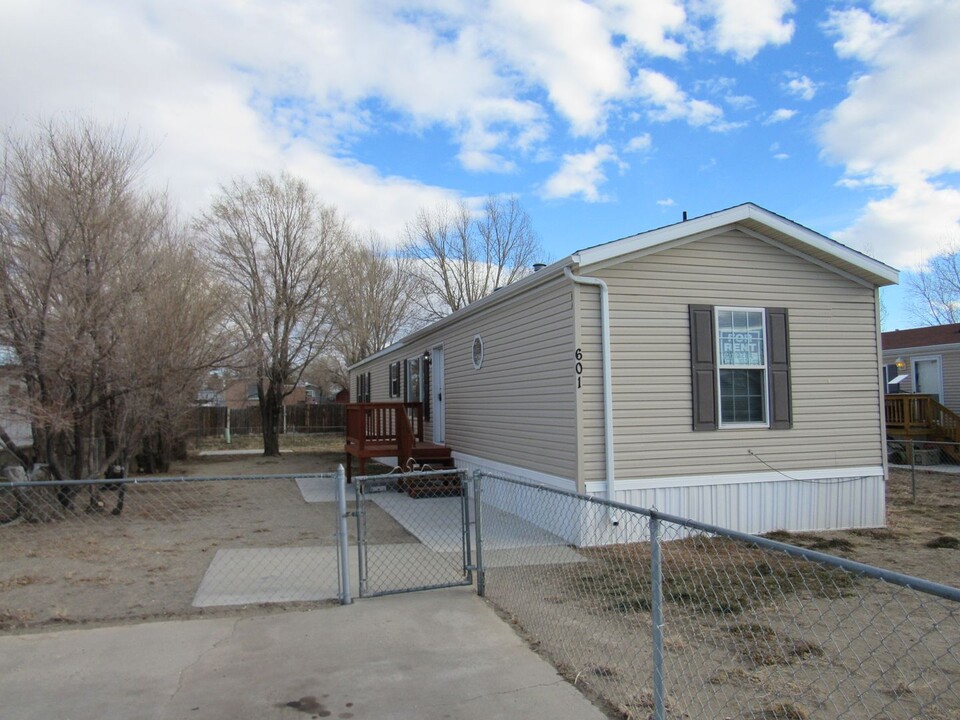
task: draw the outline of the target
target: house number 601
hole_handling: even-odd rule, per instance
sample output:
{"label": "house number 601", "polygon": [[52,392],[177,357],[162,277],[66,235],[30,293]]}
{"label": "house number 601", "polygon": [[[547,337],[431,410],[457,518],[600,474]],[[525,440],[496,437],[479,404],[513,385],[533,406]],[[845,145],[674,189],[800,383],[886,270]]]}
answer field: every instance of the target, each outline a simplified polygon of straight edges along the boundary
{"label": "house number 601", "polygon": [[583,366],[582,362],[583,354],[581,349],[577,348],[575,352],[576,363],[575,367],[577,378],[577,387],[579,390],[582,386],[582,378]]}

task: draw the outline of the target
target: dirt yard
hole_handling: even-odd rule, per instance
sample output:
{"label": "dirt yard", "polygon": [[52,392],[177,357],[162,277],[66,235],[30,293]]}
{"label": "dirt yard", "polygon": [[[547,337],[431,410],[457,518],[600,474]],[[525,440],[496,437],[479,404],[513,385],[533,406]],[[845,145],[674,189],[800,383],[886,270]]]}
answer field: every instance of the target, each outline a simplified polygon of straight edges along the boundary
{"label": "dirt yard", "polygon": [[[335,545],[335,502],[306,503],[293,479],[129,485],[122,514],[116,516],[103,512],[88,512],[85,494],[75,498],[76,511],[47,522],[17,522],[0,526],[0,632],[16,632],[54,625],[132,621],[153,618],[274,610],[290,607],[290,603],[220,609],[191,607],[194,595],[216,552],[227,548],[297,548]],[[290,452],[277,459],[253,455],[196,459],[175,464],[169,475],[195,477],[333,472],[344,456],[328,449]],[[372,543],[416,543],[416,539],[379,508],[372,504],[367,515]],[[52,491],[44,499],[49,508],[60,509]],[[355,522],[350,523],[351,538],[355,536]],[[336,566],[324,570],[335,574]]]}
{"label": "dirt yard", "polygon": [[[699,537],[671,542],[663,546],[665,681],[668,717],[741,718],[745,720],[794,720],[875,717],[905,720],[922,717],[944,720],[960,717],[960,683],[958,607],[951,602],[718,538]],[[582,549],[583,563],[490,568],[486,577],[487,596],[531,644],[615,718],[648,718],[652,712],[651,586],[649,546],[640,544]],[[917,474],[917,503],[912,502],[909,472],[894,471],[888,486],[888,528],[818,533],[771,533],[773,538],[954,586],[960,584],[960,475]]]}

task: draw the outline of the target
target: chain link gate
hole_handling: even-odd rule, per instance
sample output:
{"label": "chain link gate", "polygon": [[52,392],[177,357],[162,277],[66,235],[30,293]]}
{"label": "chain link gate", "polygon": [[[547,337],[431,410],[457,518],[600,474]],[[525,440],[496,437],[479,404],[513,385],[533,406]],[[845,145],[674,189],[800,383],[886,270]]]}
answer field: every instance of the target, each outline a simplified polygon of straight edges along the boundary
{"label": "chain link gate", "polygon": [[359,596],[367,597],[467,585],[473,583],[472,536],[467,473],[461,470],[451,470],[355,477],[359,571]]}

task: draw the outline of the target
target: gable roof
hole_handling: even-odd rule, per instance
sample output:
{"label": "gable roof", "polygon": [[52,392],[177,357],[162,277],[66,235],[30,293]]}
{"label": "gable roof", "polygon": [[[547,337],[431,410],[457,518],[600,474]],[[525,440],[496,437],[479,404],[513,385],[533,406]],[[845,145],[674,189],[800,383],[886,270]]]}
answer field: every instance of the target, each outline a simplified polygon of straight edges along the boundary
{"label": "gable roof", "polygon": [[882,346],[884,350],[888,350],[954,344],[960,344],[960,323],[953,324],[900,330],[882,333]]}
{"label": "gable roof", "polygon": [[790,249],[879,287],[898,283],[899,273],[896,269],[786,218],[749,202],[730,208],[578,251],[573,256],[582,267],[605,262],[624,255],[648,249],[678,240],[706,233],[714,233],[735,225],[760,234]]}
{"label": "gable roof", "polygon": [[643,250],[654,252],[674,242],[717,233],[729,228],[737,227],[770,239],[787,249],[867,284],[879,287],[898,283],[899,271],[862,253],[752,203],[746,203],[727,209],[580,250],[412,333],[394,344],[352,365],[348,370],[380,357],[460,319],[540,285],[562,274],[565,267],[586,268]]}

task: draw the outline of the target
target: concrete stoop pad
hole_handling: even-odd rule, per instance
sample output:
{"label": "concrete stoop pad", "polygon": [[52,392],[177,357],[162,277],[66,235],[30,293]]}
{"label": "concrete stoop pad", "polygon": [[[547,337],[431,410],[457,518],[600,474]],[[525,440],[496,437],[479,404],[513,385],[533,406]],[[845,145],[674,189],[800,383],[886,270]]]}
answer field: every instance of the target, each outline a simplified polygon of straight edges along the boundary
{"label": "concrete stoop pad", "polygon": [[254,548],[219,549],[206,571],[192,602],[194,607],[241,605],[276,602],[317,601],[337,598],[339,593],[338,580],[338,551],[336,546],[316,546],[310,547]]}

